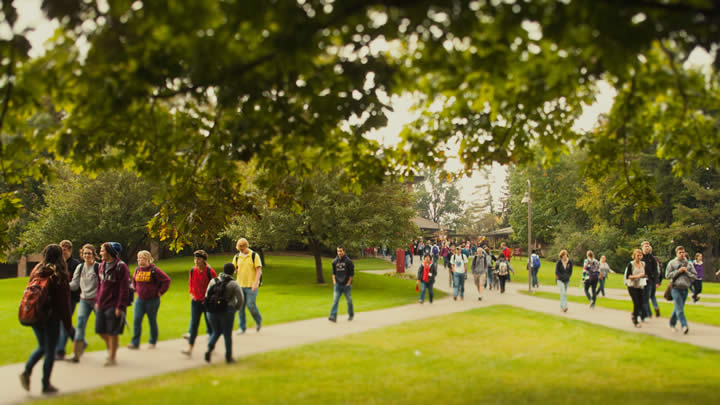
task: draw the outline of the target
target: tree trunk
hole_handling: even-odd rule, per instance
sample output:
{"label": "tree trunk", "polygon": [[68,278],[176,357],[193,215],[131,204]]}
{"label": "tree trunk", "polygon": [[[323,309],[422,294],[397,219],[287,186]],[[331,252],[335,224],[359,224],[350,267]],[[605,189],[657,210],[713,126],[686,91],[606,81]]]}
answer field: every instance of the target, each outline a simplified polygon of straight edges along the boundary
{"label": "tree trunk", "polygon": [[321,249],[320,243],[316,241],[311,241],[311,250],[313,254],[315,260],[316,274],[316,282],[319,284],[325,284],[322,266]]}

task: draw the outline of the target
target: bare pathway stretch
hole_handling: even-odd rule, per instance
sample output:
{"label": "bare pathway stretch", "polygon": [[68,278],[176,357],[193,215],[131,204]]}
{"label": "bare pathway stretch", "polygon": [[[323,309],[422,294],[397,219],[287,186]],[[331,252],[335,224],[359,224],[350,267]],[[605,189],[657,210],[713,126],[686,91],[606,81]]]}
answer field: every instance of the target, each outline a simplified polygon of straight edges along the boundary
{"label": "bare pathway stretch", "polygon": [[[517,293],[528,286],[518,283],[510,283],[504,295],[494,291],[486,291],[482,301],[477,300],[478,295],[472,282],[467,280],[465,300],[454,301],[450,298],[438,300],[433,304],[415,304],[368,312],[356,313],[355,319],[349,323],[346,316],[338,317],[338,324],[330,323],[325,317],[264,327],[257,333],[249,327],[247,334],[233,336],[234,354],[238,360],[253,354],[303,345],[406,322],[500,304],[510,305],[529,310],[575,319],[634,333],[644,333],[675,341],[687,343],[720,351],[720,328],[693,323],[690,318],[690,335],[684,335],[673,332],[667,327],[667,318],[653,319],[640,329],[632,327],[628,313],[604,308],[589,309],[586,305],[570,303],[568,313],[560,313],[558,301],[538,298]],[[60,389],[62,395],[198,367],[206,366],[203,357],[208,338],[199,336],[192,359],[188,359],[179,352],[186,346],[186,340],[180,339],[159,342],[156,349],[150,350],[144,345],[135,352],[121,347],[118,352],[118,366],[110,368],[103,368],[106,351],[87,352],[79,365],[63,361],[56,361],[52,377],[53,384]],[[20,388],[19,377],[24,365],[20,363],[0,367],[0,379],[3,383],[3,394],[0,403],[20,403],[43,397],[40,393],[42,369],[42,361],[35,366],[29,394]],[[450,291],[447,272],[441,267],[435,287],[444,291]],[[224,350],[221,343],[216,346],[213,363],[223,362]],[[332,290],[328,285],[328,313],[331,305]],[[416,294],[411,289],[407,294]],[[343,299],[340,307],[345,308]]]}

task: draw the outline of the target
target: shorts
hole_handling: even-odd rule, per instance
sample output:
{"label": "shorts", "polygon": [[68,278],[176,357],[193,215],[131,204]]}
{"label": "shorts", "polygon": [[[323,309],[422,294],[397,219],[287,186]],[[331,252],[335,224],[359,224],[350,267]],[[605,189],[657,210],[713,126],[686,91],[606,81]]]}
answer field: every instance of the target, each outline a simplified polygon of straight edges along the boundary
{"label": "shorts", "polygon": [[479,274],[473,274],[475,284],[478,285],[476,284],[484,285],[487,277],[487,273],[483,273]]}
{"label": "shorts", "polygon": [[115,315],[115,308],[96,311],[96,316],[95,331],[97,334],[110,335],[121,335],[123,332],[125,324],[125,313],[123,312],[119,317]]}

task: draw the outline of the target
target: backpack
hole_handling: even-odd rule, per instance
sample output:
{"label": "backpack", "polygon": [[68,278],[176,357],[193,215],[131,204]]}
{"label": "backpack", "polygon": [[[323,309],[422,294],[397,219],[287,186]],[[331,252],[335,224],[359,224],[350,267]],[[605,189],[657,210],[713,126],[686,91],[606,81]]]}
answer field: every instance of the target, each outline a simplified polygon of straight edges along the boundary
{"label": "backpack", "polygon": [[[239,261],[239,254],[236,254],[233,258],[232,263],[236,270],[237,270]],[[251,260],[254,266],[255,259],[256,255],[256,251],[251,251]],[[258,286],[262,286],[263,284],[263,276],[261,273]]]}
{"label": "backpack", "polygon": [[25,326],[32,326],[45,321],[49,319],[52,313],[51,299],[50,294],[50,284],[56,282],[57,278],[54,271],[47,274],[43,272],[46,268],[32,273],[20,303],[18,315],[20,323]]}
{"label": "backpack", "polygon": [[224,281],[217,277],[213,285],[208,290],[204,302],[206,310],[211,313],[222,313],[228,308],[228,302],[225,296],[225,288],[231,279],[227,277]]}
{"label": "backpack", "polygon": [[539,268],[541,265],[539,257],[535,254],[534,253],[531,257],[532,265],[533,268]]}
{"label": "backpack", "polygon": [[503,276],[508,274],[508,270],[507,263],[506,261],[501,261],[498,265],[498,274],[502,276]]}
{"label": "backpack", "polygon": [[439,253],[439,248],[437,246],[433,246],[432,249],[432,254],[434,255],[438,255]]}

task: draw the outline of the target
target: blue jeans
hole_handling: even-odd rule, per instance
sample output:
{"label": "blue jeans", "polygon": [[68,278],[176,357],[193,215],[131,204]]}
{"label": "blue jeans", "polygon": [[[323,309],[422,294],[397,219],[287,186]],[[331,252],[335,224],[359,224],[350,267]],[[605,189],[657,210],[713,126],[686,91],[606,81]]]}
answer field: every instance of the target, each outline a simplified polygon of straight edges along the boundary
{"label": "blue jeans", "polygon": [[684,307],[688,294],[688,290],[684,290],[672,288],[671,293],[674,304],[674,309],[672,315],[670,319],[670,326],[674,328],[679,319],[681,326],[686,327],[687,325],[687,321],[684,312]]}
{"label": "blue jeans", "polygon": [[[598,279],[587,279],[584,283],[584,291],[587,298],[592,305],[596,302],[597,294],[597,287]],[[590,292],[591,290],[592,294],[591,296]]]}
{"label": "blue jeans", "polygon": [[532,285],[535,286],[539,286],[538,278],[537,277],[539,270],[539,268],[532,268],[531,272],[532,280]]}
{"label": "blue jeans", "polygon": [[[67,342],[71,340],[72,336],[68,336],[64,328],[61,324],[59,327],[59,337],[56,344],[56,350],[55,348],[56,353],[64,356],[66,352],[65,350]],[[71,300],[71,313],[70,311],[71,318],[77,304],[77,302]]]}
{"label": "blue jeans", "polygon": [[421,286],[421,290],[419,299],[422,303],[424,300],[426,290],[427,288],[429,300],[430,303],[434,302],[433,301],[434,296],[433,291],[434,280],[427,283],[421,280],[420,282]]}
{"label": "blue jeans", "polygon": [[337,319],[338,306],[340,297],[344,293],[347,302],[348,310],[348,314],[350,318],[354,317],[354,311],[352,299],[351,295],[351,291],[352,285],[350,285],[335,283],[333,290],[333,303],[330,314],[330,318]]}
{"label": "blue jeans", "polygon": [[89,319],[89,315],[94,312],[94,302],[84,300],[80,300],[78,308],[77,321],[75,337],[75,341],[83,341],[86,345],[85,336],[85,332],[87,324]]}
{"label": "blue jeans", "polygon": [[50,379],[55,359],[56,347],[58,343],[60,329],[62,326],[60,320],[50,320],[44,323],[32,326],[34,332],[39,346],[34,350],[28,359],[25,366],[25,373],[31,376],[32,370],[37,362],[44,356],[43,372],[42,383],[44,388],[50,385]]}
{"label": "blue jeans", "polygon": [[150,327],[150,344],[156,344],[158,339],[158,331],[157,316],[160,304],[160,297],[148,300],[143,300],[139,298],[135,300],[133,320],[133,337],[130,343],[136,347],[140,345],[140,338],[142,330],[142,324],[143,318],[146,314],[147,316]]}
{"label": "blue jeans", "polygon": [[232,334],[235,312],[235,307],[228,307],[225,312],[219,313],[208,313],[213,332],[210,337],[208,344],[208,352],[212,352],[214,350],[215,346],[221,335],[223,336],[225,345],[225,357],[228,361],[232,359]]}
{"label": "blue jeans", "polygon": [[692,291],[692,296],[694,300],[697,300],[699,295],[702,291],[702,286],[703,280],[694,280],[691,286],[690,287],[690,291]]}
{"label": "blue jeans", "polygon": [[652,301],[653,308],[657,309],[658,305],[656,297],[656,284],[648,280],[646,285],[643,289],[642,306],[642,318],[652,318],[652,313],[650,309],[650,301]]}
{"label": "blue jeans", "polygon": [[193,346],[198,333],[200,318],[203,314],[205,317],[206,329],[208,334],[212,334],[212,326],[210,325],[206,310],[203,302],[194,300],[191,300],[191,317],[189,329],[189,344]]}
{"label": "blue jeans", "polygon": [[252,288],[248,287],[241,287],[244,294],[244,300],[243,304],[238,313],[239,323],[239,328],[244,332],[246,329],[246,318],[245,309],[246,307],[255,321],[257,326],[262,324],[262,318],[256,303],[257,296],[259,292],[259,289],[253,293]]}
{"label": "blue jeans", "polygon": [[599,286],[597,292],[598,295],[602,293],[602,296],[605,297],[605,284],[606,278],[601,278],[599,281]]}
{"label": "blue jeans", "polygon": [[567,300],[567,293],[569,282],[564,282],[560,280],[555,281],[560,289],[560,305],[561,309],[564,309],[568,307]]}
{"label": "blue jeans", "polygon": [[466,273],[453,272],[453,296],[456,297],[459,295],[460,297],[464,297],[464,291],[465,279]]}

